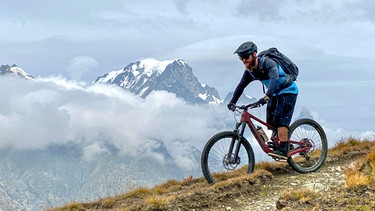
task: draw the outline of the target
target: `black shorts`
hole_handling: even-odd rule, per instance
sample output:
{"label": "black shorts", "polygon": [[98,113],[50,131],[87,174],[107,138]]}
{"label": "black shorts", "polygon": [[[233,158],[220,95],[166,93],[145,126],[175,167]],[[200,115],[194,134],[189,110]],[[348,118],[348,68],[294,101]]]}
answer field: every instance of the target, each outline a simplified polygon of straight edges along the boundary
{"label": "black shorts", "polygon": [[285,127],[289,127],[293,114],[297,98],[297,94],[282,94],[282,95],[271,97],[267,105],[267,123],[277,128],[285,126]]}

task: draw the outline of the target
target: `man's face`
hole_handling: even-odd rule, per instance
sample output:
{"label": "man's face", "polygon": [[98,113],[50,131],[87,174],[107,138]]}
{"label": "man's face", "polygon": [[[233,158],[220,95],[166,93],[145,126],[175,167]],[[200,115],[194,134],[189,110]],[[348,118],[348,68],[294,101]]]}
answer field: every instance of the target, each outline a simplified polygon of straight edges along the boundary
{"label": "man's face", "polygon": [[247,70],[248,69],[256,69],[258,65],[257,57],[256,56],[256,52],[253,52],[253,53],[240,56],[239,58],[243,63]]}

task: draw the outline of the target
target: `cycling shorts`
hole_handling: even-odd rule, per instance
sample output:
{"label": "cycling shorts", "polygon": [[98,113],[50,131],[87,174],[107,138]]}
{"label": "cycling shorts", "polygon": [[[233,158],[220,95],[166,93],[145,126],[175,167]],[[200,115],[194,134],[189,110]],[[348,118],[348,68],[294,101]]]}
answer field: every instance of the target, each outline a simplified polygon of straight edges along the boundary
{"label": "cycling shorts", "polygon": [[270,98],[267,105],[267,123],[277,128],[280,127],[289,127],[293,114],[297,98],[297,94],[291,94],[287,93],[289,94],[283,94],[276,96]]}

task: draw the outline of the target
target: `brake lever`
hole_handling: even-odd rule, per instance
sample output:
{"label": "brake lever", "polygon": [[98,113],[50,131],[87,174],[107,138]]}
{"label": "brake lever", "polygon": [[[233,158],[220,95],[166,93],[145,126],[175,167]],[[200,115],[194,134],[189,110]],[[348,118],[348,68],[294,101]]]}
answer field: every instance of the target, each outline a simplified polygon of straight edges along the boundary
{"label": "brake lever", "polygon": [[255,102],[257,103],[252,104],[248,107],[252,108],[250,109],[260,107],[262,106],[259,102]]}

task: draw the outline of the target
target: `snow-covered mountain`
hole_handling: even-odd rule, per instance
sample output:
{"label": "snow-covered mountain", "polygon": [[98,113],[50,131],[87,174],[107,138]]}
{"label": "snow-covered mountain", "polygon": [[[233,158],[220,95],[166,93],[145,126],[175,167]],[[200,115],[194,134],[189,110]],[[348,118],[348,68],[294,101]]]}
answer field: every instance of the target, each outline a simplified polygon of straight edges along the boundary
{"label": "snow-covered mountain", "polygon": [[8,75],[21,77],[29,80],[30,79],[34,78],[29,74],[16,65],[14,63],[12,66],[6,65],[1,65],[0,70],[0,75]]}
{"label": "snow-covered mountain", "polygon": [[214,88],[199,82],[192,69],[184,60],[180,59],[159,61],[154,59],[145,59],[130,64],[120,70],[110,72],[102,76],[98,77],[95,83],[115,84],[134,93],[134,94],[139,95],[144,98],[153,91],[162,90],[174,93],[176,96],[181,98],[190,103],[197,104],[202,104],[206,103],[211,104],[220,104],[221,102],[218,91]]}

